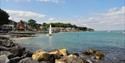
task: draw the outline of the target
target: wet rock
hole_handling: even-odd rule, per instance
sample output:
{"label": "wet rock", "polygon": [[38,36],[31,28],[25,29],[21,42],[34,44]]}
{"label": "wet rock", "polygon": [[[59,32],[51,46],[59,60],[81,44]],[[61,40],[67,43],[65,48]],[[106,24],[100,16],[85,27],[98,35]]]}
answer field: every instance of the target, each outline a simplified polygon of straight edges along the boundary
{"label": "wet rock", "polygon": [[62,57],[59,55],[53,54],[49,54],[47,61],[49,61],[53,63],[55,63],[55,59],[60,59]]}
{"label": "wet rock", "polygon": [[89,60],[84,60],[84,63],[93,63],[93,61]]}
{"label": "wet rock", "polygon": [[31,59],[33,58],[28,57],[26,58],[25,58],[19,61],[19,63],[40,63],[37,61]]}
{"label": "wet rock", "polygon": [[6,37],[0,37],[0,46],[11,47],[12,47],[16,45],[17,44],[13,43],[13,41]]}
{"label": "wet rock", "polygon": [[68,54],[67,60],[66,58],[67,63],[84,63],[82,59],[81,60],[78,56],[71,54],[69,56]]}
{"label": "wet rock", "polygon": [[86,55],[93,55],[97,52],[96,51],[95,49],[89,49],[83,52],[82,53]]}
{"label": "wet rock", "polygon": [[0,46],[0,51],[8,51],[9,49],[9,48],[2,46]]}
{"label": "wet rock", "polygon": [[[50,62],[50,61],[42,61],[38,63],[53,63],[53,62]],[[55,62],[54,63],[55,63]]]}
{"label": "wet rock", "polygon": [[21,57],[32,57],[32,54],[34,54],[30,51],[25,51]]}
{"label": "wet rock", "polygon": [[13,53],[11,53],[8,51],[0,51],[0,55],[4,55],[8,56],[12,54]]}
{"label": "wet rock", "polygon": [[16,56],[22,56],[25,51],[25,48],[18,45],[15,46],[11,48],[10,49],[9,51],[13,54],[14,58]]}
{"label": "wet rock", "polygon": [[9,60],[6,55],[0,55],[0,63],[7,63]]}
{"label": "wet rock", "polygon": [[24,58],[20,57],[13,57],[15,58],[11,58],[8,63],[17,63],[22,59]]}
{"label": "wet rock", "polygon": [[64,56],[68,55],[67,54],[67,49],[63,48],[64,49],[59,49],[60,54]]}
{"label": "wet rock", "polygon": [[56,58],[55,63],[65,63],[67,62],[61,59],[57,59]]}
{"label": "wet rock", "polygon": [[71,53],[72,54],[78,56],[79,56],[79,53],[75,52]]}
{"label": "wet rock", "polygon": [[33,53],[32,58],[33,60],[37,60],[38,61],[46,59],[48,56],[47,52],[46,52],[43,50],[37,50],[37,51]]}
{"label": "wet rock", "polygon": [[76,55],[71,54],[67,56],[64,56],[64,57],[60,59],[56,59],[55,62],[56,63],[87,63],[81,59],[81,58]]}
{"label": "wet rock", "polygon": [[[101,59],[105,57],[103,56],[105,56],[103,52],[93,49],[89,49],[84,52],[82,52],[82,54],[87,55],[87,57],[93,58],[98,60],[102,60]],[[86,57],[85,55],[84,58]],[[88,55],[89,55],[90,56],[88,56]]]}
{"label": "wet rock", "polygon": [[104,58],[104,53],[103,53],[99,51],[98,50],[95,54],[95,59],[99,60],[103,58]]}
{"label": "wet rock", "polygon": [[48,52],[49,54],[53,54],[65,56],[67,55],[67,49],[61,49],[57,50],[53,50]]}
{"label": "wet rock", "polygon": [[58,54],[59,56],[59,50],[52,50],[47,53],[49,54]]}

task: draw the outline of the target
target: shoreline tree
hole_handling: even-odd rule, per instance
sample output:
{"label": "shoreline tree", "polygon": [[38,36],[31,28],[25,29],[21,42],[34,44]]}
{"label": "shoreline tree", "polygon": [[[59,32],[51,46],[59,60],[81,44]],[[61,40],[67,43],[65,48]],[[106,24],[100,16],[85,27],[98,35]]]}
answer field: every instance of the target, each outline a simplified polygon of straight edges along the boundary
{"label": "shoreline tree", "polygon": [[29,21],[28,19],[28,24],[32,29],[37,30],[39,29],[39,24],[36,23],[36,20],[30,19]]}
{"label": "shoreline tree", "polygon": [[9,14],[5,11],[1,9],[0,10],[0,26],[4,24],[8,24],[10,22],[9,18]]}

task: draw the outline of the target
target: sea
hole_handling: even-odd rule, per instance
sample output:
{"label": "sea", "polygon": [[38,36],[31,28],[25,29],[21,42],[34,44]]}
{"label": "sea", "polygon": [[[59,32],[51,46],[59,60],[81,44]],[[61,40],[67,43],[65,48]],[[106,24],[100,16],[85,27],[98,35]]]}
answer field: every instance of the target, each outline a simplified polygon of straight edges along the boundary
{"label": "sea", "polygon": [[125,33],[122,32],[124,31],[109,31],[111,32],[107,31],[96,31],[94,32],[65,32],[53,33],[52,36],[48,36],[48,34],[36,34],[36,37],[28,37],[18,38],[13,41],[17,43],[18,43],[28,48],[45,49],[57,49],[61,48],[74,49],[81,49],[96,48],[125,48]]}
{"label": "sea", "polygon": [[[47,51],[49,51],[55,49],[65,48],[67,49],[69,53],[75,52],[80,53],[89,49],[93,49],[98,50],[104,53],[105,54],[105,58],[97,63],[125,63],[125,32],[121,31],[96,31],[94,32],[65,32],[53,33],[52,36],[48,36],[48,34],[36,34],[36,37],[29,37],[17,38],[13,41],[17,43],[18,43],[23,46],[27,49],[34,52],[35,51],[39,49],[43,49]],[[91,57],[90,59],[92,59]]]}

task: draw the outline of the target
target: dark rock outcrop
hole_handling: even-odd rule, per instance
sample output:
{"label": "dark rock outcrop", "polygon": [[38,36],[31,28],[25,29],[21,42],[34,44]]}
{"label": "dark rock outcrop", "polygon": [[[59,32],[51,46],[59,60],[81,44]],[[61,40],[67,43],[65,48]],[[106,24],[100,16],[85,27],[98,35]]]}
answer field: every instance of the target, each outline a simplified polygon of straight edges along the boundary
{"label": "dark rock outcrop", "polygon": [[[6,37],[0,37],[0,56],[1,58],[4,57],[8,57],[6,58],[1,59],[1,60],[0,63],[1,63],[2,60],[2,63],[4,63],[4,62],[3,61],[7,59],[9,60],[6,62],[5,63],[7,63],[7,62],[10,63],[17,63],[22,59],[26,57],[31,57],[32,56],[32,52],[26,50],[25,47],[20,46],[19,44],[13,43],[13,41]],[[5,56],[3,56],[3,55],[4,55]]]}

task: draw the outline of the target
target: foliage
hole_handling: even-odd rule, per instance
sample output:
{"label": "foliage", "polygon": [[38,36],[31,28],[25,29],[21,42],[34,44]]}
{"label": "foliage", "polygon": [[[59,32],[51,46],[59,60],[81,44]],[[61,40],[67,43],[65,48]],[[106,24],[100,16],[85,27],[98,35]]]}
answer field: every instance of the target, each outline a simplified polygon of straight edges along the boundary
{"label": "foliage", "polygon": [[42,29],[43,31],[47,31],[48,30],[49,24],[45,23],[43,23],[42,26],[43,28]]}
{"label": "foliage", "polygon": [[28,21],[28,25],[30,25],[32,29],[36,29],[37,28],[37,24],[35,20],[31,19],[29,20]]}
{"label": "foliage", "polygon": [[69,23],[50,23],[46,24],[48,23],[43,23],[42,27],[43,25],[43,30],[47,30],[50,24],[53,26],[51,27],[56,27],[69,28],[75,28],[76,30],[87,31],[94,31],[94,29],[89,28],[85,27],[81,27],[74,25],[73,25]]}
{"label": "foliage", "polygon": [[8,20],[9,16],[8,13],[1,9],[0,10],[0,25],[6,24],[9,23],[9,18]]}

